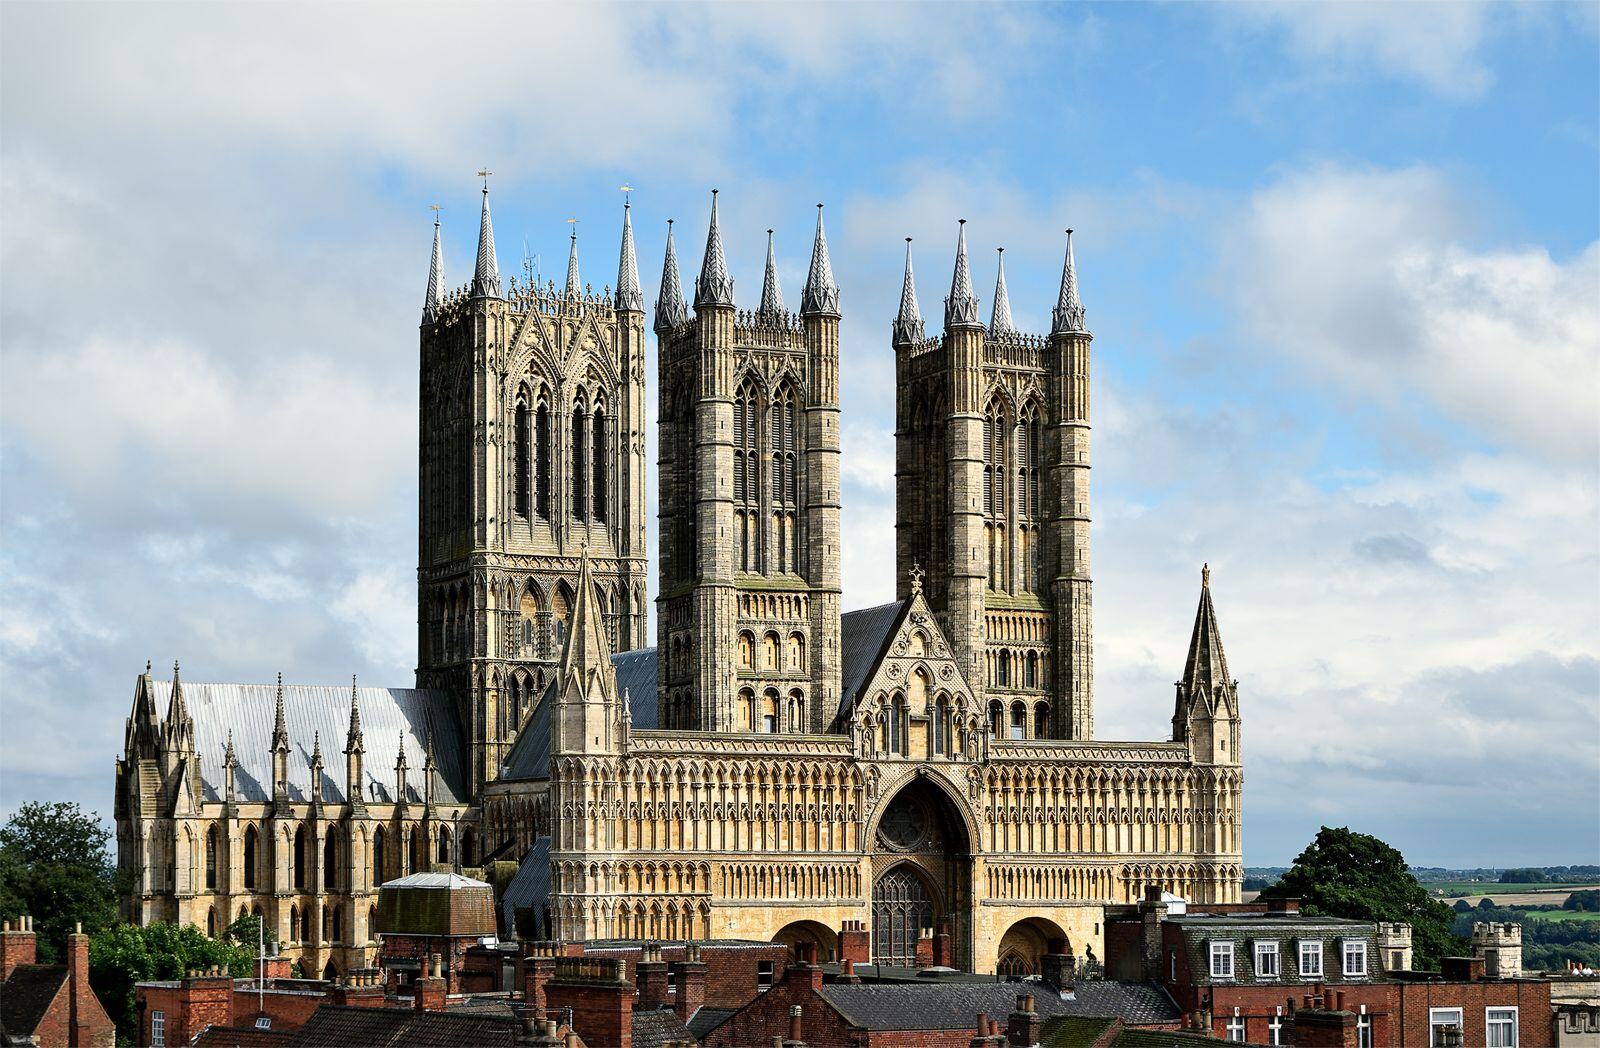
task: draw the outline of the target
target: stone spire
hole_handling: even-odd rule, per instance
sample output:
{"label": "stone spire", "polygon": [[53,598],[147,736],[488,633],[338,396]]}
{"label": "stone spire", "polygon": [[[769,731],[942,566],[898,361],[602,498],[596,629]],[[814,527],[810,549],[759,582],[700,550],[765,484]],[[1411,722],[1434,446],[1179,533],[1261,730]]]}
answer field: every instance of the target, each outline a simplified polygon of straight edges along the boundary
{"label": "stone spire", "polygon": [[309,795],[312,803],[317,804],[321,803],[323,791],[322,786],[324,761],[320,745],[320,732],[314,732],[314,746],[310,764],[310,788]]}
{"label": "stone spire", "polygon": [[346,754],[364,752],[364,739],[361,724],[356,678],[353,674],[352,683],[351,704],[346,749]]}
{"label": "stone spire", "polygon": [[956,260],[950,296],[946,299],[945,318],[945,329],[956,327],[980,327],[978,300],[973,292],[965,234],[966,219],[961,219],[960,224]]}
{"label": "stone spire", "polygon": [[669,218],[662,278],[653,329],[660,334],[686,322],[689,317],[683,293],[678,263],[676,258],[673,233],[673,222]]}
{"label": "stone spire", "polygon": [[1004,247],[997,248],[998,266],[989,330],[991,335],[1011,332],[1015,330],[1013,324],[1005,275],[1003,259]]}
{"label": "stone spire", "polygon": [[396,788],[395,803],[403,805],[407,802],[407,779],[408,763],[405,750],[405,732],[401,731],[399,735],[398,755],[395,768],[396,778]]}
{"label": "stone spire", "polygon": [[582,286],[579,273],[578,251],[577,246],[576,228],[575,225],[570,235],[569,256],[566,273],[565,293],[570,296],[578,295],[582,290]]}
{"label": "stone spire", "polygon": [[768,316],[774,316],[784,313],[784,305],[776,269],[773,230],[768,228],[768,245],[761,300],[757,313]]}
{"label": "stone spire", "polygon": [[433,322],[445,296],[444,272],[442,254],[441,227],[436,214],[431,259],[423,315],[423,323]]}
{"label": "stone spire", "polygon": [[717,190],[713,190],[711,211],[706,248],[701,271],[698,278],[694,305],[696,309],[716,306],[733,307],[733,281],[729,276],[718,221]]}
{"label": "stone spire", "polygon": [[1194,694],[1197,690],[1206,695],[1214,694],[1219,687],[1230,687],[1232,683],[1228,670],[1209,587],[1209,565],[1202,567],[1202,590],[1181,684],[1185,691]]}
{"label": "stone spire", "polygon": [[893,336],[896,344],[919,342],[925,337],[924,325],[917,297],[912,262],[912,238],[907,236],[904,280],[899,309],[893,328]]}
{"label": "stone spire", "polygon": [[615,305],[619,312],[644,312],[643,298],[640,286],[633,233],[631,225],[631,203],[625,203],[624,219]]}
{"label": "stone spire", "polygon": [[1052,334],[1087,333],[1085,325],[1085,311],[1078,292],[1072,241],[1073,230],[1069,228],[1066,232],[1066,248],[1063,272],[1057,304],[1053,312]]}
{"label": "stone spire", "polygon": [[826,239],[822,213],[823,205],[819,203],[813,250],[808,276],[802,295],[801,315],[825,314],[839,316],[839,290],[834,279]]}
{"label": "stone spire", "polygon": [[480,230],[472,292],[473,297],[501,298],[501,284],[496,255],[489,202],[489,189],[484,183]]}
{"label": "stone spire", "polygon": [[602,617],[595,604],[594,585],[588,551],[586,546],[582,554],[574,608],[562,665],[563,686],[569,686],[576,677],[584,694],[589,694],[593,676],[610,667],[610,651]]}
{"label": "stone spire", "polygon": [[281,672],[278,672],[275,699],[275,716],[272,740],[272,748],[275,752],[280,749],[287,751],[289,745],[289,741],[286,724],[284,692]]}
{"label": "stone spire", "polygon": [[169,739],[176,739],[181,743],[186,736],[192,735],[192,721],[189,716],[181,682],[179,664],[175,659],[173,670],[173,682],[166,722],[166,731]]}
{"label": "stone spire", "polygon": [[237,759],[233,741],[233,732],[231,727],[228,731],[223,761],[225,776],[224,802],[231,806],[236,800],[236,779]]}

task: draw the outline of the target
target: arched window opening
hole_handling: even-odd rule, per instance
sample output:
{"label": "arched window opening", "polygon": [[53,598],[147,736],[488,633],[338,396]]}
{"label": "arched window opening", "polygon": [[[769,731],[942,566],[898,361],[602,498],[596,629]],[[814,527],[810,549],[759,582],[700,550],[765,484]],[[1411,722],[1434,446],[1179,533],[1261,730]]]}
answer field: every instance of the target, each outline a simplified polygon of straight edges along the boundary
{"label": "arched window opening", "polygon": [[1035,705],[1034,728],[1034,738],[1042,739],[1048,737],[1048,705],[1044,703],[1039,703]]}
{"label": "arched window opening", "polygon": [[790,731],[800,733],[806,733],[809,729],[805,697],[801,691],[794,689],[789,693],[788,726]]}
{"label": "arched window opening", "polygon": [[208,937],[215,938],[217,934],[217,920],[215,907],[210,907],[207,912],[206,925],[206,933]]}
{"label": "arched window opening", "polygon": [[774,542],[779,552],[776,570],[796,574],[799,570],[799,544],[797,526],[798,487],[796,423],[797,401],[793,386],[786,382],[777,390],[771,406],[769,422],[772,483],[771,487],[775,529]]}
{"label": "arched window opening", "polygon": [[535,486],[535,510],[539,517],[548,520],[551,515],[552,496],[551,491],[551,415],[548,402],[541,396],[535,415],[534,428],[535,452]]}
{"label": "arched window opening", "polygon": [[933,732],[933,749],[936,754],[948,754],[950,750],[949,700],[947,696],[941,693],[935,701],[934,715],[932,724]]}
{"label": "arched window opening", "polygon": [[735,557],[738,570],[749,572],[760,570],[759,536],[759,456],[757,452],[758,414],[756,388],[753,378],[746,378],[737,391],[734,403],[734,461]]}
{"label": "arched window opening", "polygon": [[300,911],[298,905],[291,904],[289,913],[290,935],[296,939],[303,939],[303,934],[301,930]]}
{"label": "arched window opening", "polygon": [[217,885],[217,830],[214,825],[207,830],[205,849],[205,883],[207,889],[214,890]]}
{"label": "arched window opening", "polygon": [[778,717],[779,697],[776,690],[768,689],[763,696],[760,724],[760,731],[769,734],[775,734],[778,729]]}
{"label": "arched window opening", "polygon": [[1034,688],[1038,686],[1038,657],[1036,652],[1030,651],[1026,654],[1025,663],[1025,687]]}
{"label": "arched window opening", "polygon": [[989,709],[989,733],[991,740],[998,740],[1002,735],[1002,727],[1004,714],[1002,704],[998,701],[991,701]]}
{"label": "arched window opening", "polygon": [[408,831],[409,837],[409,868],[407,872],[424,872],[425,866],[423,862],[425,845],[422,839],[421,831],[417,829],[412,829]]}
{"label": "arched window opening", "polygon": [[386,858],[385,851],[387,834],[383,826],[378,826],[374,832],[371,856],[372,886],[377,887],[382,885],[386,879]]}
{"label": "arched window opening", "polygon": [[775,632],[769,632],[764,635],[762,645],[762,668],[775,669],[780,668],[779,655],[779,646],[778,637]]}
{"label": "arched window opening", "polygon": [[338,854],[338,840],[336,831],[330,831],[324,845],[323,862],[323,886],[325,890],[334,890],[337,886]]}
{"label": "arched window opening", "polygon": [[583,404],[580,400],[574,407],[572,412],[570,453],[572,462],[571,481],[571,515],[580,520],[586,519],[588,514],[587,452],[588,442],[587,414]]}
{"label": "arched window opening", "polygon": [[739,667],[746,669],[754,669],[754,658],[755,644],[753,635],[747,631],[742,631],[738,637],[738,647]]}
{"label": "arched window opening", "polygon": [[517,516],[525,519],[529,516],[531,487],[531,419],[526,398],[519,395],[515,408],[513,449],[514,467],[514,480],[513,503]]}
{"label": "arched window opening", "polygon": [[304,827],[300,827],[296,831],[293,841],[293,872],[292,882],[294,888],[303,890],[306,886],[305,875],[306,851],[306,839]]}
{"label": "arched window opening", "polygon": [[331,941],[335,943],[342,943],[344,938],[343,933],[342,906],[336,904],[332,906],[331,929]]}
{"label": "arched window opening", "polygon": [[739,715],[739,731],[755,731],[756,719],[756,710],[755,695],[753,690],[745,689],[740,692]]}
{"label": "arched window opening", "polygon": [[805,640],[803,635],[799,633],[794,633],[789,636],[787,646],[787,669],[792,672],[799,672],[803,670],[805,655]]}
{"label": "arched window opening", "polygon": [[449,830],[441,830],[438,840],[437,852],[438,858],[438,862],[442,864],[447,864],[451,862],[451,835]]}
{"label": "arched window opening", "polygon": [[885,740],[887,753],[900,755],[904,753],[905,741],[904,737],[906,713],[905,697],[897,691],[891,698],[887,717]]}
{"label": "arched window opening", "polygon": [[475,861],[476,848],[475,833],[471,827],[467,827],[463,831],[461,843],[461,864],[469,867],[474,865]]}
{"label": "arched window opening", "polygon": [[1007,467],[1006,458],[1009,423],[1002,402],[995,397],[985,411],[983,434],[984,480],[984,514],[987,519],[985,528],[988,557],[988,584],[991,589],[1005,589],[1005,562],[1007,503],[1006,487]]}
{"label": "arched window opening", "polygon": [[1023,740],[1026,736],[1026,707],[1020,702],[1012,704],[1010,720],[1010,739],[1015,740]]}
{"label": "arched window opening", "polygon": [[243,875],[244,887],[249,890],[254,890],[257,885],[258,837],[257,832],[254,826],[248,826],[245,832],[243,850]]}
{"label": "arched window opening", "polygon": [[608,520],[607,506],[609,487],[607,482],[610,462],[608,422],[603,401],[597,400],[592,423],[592,517],[595,522],[603,524]]}

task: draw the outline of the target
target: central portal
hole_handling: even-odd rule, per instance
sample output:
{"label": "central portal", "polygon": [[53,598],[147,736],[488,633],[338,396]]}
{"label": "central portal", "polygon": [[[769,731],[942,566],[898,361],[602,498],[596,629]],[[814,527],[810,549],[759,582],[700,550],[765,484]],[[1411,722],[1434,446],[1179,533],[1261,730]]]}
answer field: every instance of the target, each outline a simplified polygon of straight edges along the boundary
{"label": "central portal", "polygon": [[954,955],[942,960],[964,967],[968,950],[971,858],[965,826],[947,795],[921,777],[906,786],[890,802],[879,822],[874,843],[875,878],[872,899],[872,955],[876,964],[908,968],[918,968],[917,947],[922,931],[944,927],[949,933]]}

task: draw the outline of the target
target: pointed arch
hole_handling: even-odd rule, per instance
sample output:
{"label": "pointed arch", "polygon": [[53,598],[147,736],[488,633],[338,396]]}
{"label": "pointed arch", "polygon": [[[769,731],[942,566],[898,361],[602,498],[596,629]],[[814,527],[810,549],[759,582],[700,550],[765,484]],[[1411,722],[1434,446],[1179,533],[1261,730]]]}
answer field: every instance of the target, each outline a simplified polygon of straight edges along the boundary
{"label": "pointed arch", "polygon": [[589,476],[588,451],[590,446],[588,402],[581,386],[574,395],[571,417],[569,452],[571,465],[570,475],[571,491],[571,516],[581,521],[588,519],[590,507],[589,502]]}
{"label": "pointed arch", "polygon": [[757,452],[760,421],[760,399],[757,381],[754,375],[746,374],[738,386],[734,398],[734,434],[735,567],[742,571],[758,571],[760,564],[760,495],[761,457]]}
{"label": "pointed arch", "polygon": [[774,570],[797,574],[800,570],[799,562],[798,509],[799,398],[793,379],[786,377],[775,387],[770,404],[768,424],[770,456],[771,495],[774,529],[772,542],[777,554]]}

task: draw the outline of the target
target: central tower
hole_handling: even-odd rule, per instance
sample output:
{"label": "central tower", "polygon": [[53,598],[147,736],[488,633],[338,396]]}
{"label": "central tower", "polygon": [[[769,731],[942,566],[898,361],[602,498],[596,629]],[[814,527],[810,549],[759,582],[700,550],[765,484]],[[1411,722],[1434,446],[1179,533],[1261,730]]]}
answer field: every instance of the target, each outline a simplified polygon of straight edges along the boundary
{"label": "central tower", "polygon": [[554,677],[575,607],[581,557],[587,550],[595,585],[594,599],[611,651],[644,647],[647,629],[644,425],[644,312],[629,210],[625,205],[617,289],[595,290],[580,281],[576,234],[571,239],[564,287],[502,284],[496,259],[488,193],[484,188],[474,279],[456,292],[445,292],[438,224],[421,329],[418,620],[418,685],[455,694],[468,743],[472,789],[496,777],[501,763]]}
{"label": "central tower", "polygon": [[798,315],[784,310],[770,231],[761,305],[752,312],[735,307],[713,192],[709,230],[691,316],[685,303],[670,223],[655,325],[659,345],[660,581],[658,600],[659,713],[661,726],[719,731],[822,732],[837,710],[840,682],[839,292],[833,278],[819,205],[812,257]]}

